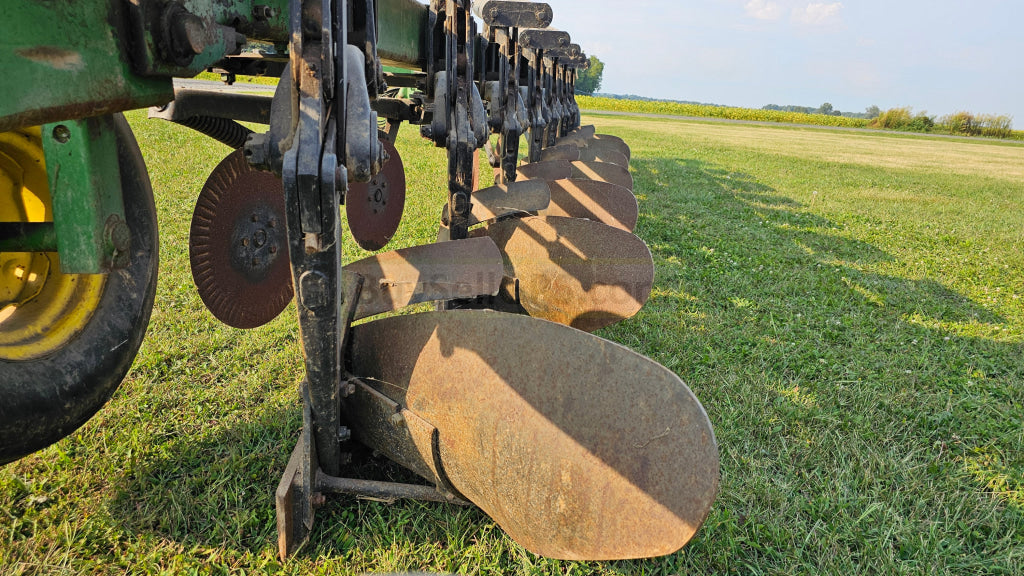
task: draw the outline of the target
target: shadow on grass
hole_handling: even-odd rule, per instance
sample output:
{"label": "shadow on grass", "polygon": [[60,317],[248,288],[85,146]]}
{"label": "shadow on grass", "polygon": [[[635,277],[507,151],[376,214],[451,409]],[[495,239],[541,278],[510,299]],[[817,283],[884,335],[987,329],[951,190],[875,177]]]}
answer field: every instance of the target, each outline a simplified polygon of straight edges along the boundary
{"label": "shadow on grass", "polygon": [[[160,443],[150,458],[144,459],[133,469],[124,471],[108,509],[130,531],[176,542],[191,554],[216,548],[223,560],[242,554],[276,556],[277,542],[274,493],[301,428],[301,408],[297,405],[287,409],[267,409],[246,422]],[[466,547],[490,534],[500,539],[500,529],[477,508],[407,501],[392,503],[359,500],[345,496],[330,496],[325,506],[317,511],[309,543],[292,558],[350,560],[371,568],[396,560],[400,569],[419,567],[414,551]],[[345,476],[397,482],[424,483],[415,474],[385,460],[360,452],[359,465],[349,469]],[[400,549],[407,551],[407,558],[395,553]],[[504,549],[505,562],[513,551]]]}
{"label": "shadow on grass", "polygon": [[[903,278],[889,271],[905,268],[892,254],[852,236],[845,226],[751,177],[691,159],[634,159],[631,166],[642,208],[637,233],[649,243],[657,269],[654,294],[637,319],[604,331],[680,373],[705,405],[714,423],[723,462],[723,487],[715,511],[688,554],[713,556],[739,538],[770,566],[782,547],[787,558],[819,568],[838,558],[892,557],[890,538],[907,538],[896,557],[944,562],[943,542],[956,541],[972,565],[989,566],[1008,550],[965,525],[1023,526],[1024,456],[1018,443],[1024,397],[1024,346],[987,337],[1006,327],[1007,319],[932,279]],[[893,524],[863,530],[855,518],[873,504],[895,512]],[[938,526],[934,533],[917,539],[921,524]]]}

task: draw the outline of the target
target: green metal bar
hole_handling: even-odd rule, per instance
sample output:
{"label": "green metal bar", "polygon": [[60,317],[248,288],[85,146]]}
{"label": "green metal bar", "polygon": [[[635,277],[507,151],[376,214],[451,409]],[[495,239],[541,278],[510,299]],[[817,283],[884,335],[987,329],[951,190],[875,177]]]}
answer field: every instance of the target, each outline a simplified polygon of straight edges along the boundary
{"label": "green metal bar", "polygon": [[426,65],[426,35],[428,24],[428,7],[414,0],[377,0],[377,16],[378,34],[377,47],[378,55],[384,64],[406,69],[423,70]]}
{"label": "green metal bar", "polygon": [[0,252],[50,252],[57,251],[57,237],[53,222],[24,223],[18,222],[0,222]]}
{"label": "green metal bar", "polygon": [[125,265],[130,237],[125,221],[117,149],[117,140],[112,117],[107,116],[43,125],[42,140],[46,161],[62,272],[92,274],[108,272],[111,268]]}
{"label": "green metal bar", "polygon": [[238,32],[246,35],[248,39],[272,42],[287,42],[290,34],[289,17],[290,0],[178,0],[180,4],[190,12],[204,20],[213,21],[221,25],[233,27]]}
{"label": "green metal bar", "polygon": [[0,30],[0,65],[4,78],[0,85],[0,131],[58,120],[104,114],[165,103],[174,98],[170,78],[145,78],[133,75],[126,54],[128,39],[125,26],[128,2],[105,0],[77,0],[73,2],[42,2],[35,0],[4,0]]}

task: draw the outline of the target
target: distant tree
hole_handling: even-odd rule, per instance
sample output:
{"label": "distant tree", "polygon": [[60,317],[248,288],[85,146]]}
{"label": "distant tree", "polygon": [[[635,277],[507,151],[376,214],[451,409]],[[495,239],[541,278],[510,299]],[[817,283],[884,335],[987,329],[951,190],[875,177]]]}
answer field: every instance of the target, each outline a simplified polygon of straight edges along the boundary
{"label": "distant tree", "polygon": [[880,108],[876,105],[872,105],[867,107],[865,111],[865,115],[867,119],[873,119],[878,117],[881,113]]}
{"label": "distant tree", "polygon": [[828,102],[824,102],[817,110],[817,113],[827,115],[832,115],[834,110],[832,104]]}
{"label": "distant tree", "polygon": [[589,59],[590,66],[585,70],[580,70],[575,85],[575,93],[579,95],[584,95],[589,96],[600,89],[602,80],[604,63],[595,56],[590,56]]}

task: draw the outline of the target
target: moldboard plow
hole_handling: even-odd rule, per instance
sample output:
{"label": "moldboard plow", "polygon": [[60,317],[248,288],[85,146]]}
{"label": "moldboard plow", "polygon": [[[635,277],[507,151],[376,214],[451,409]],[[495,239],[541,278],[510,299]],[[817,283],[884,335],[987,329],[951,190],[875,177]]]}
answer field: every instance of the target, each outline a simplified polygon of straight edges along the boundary
{"label": "moldboard plow", "polygon": [[[157,234],[152,192],[137,144],[119,111],[151,106],[150,116],[187,126],[234,149],[212,172],[198,195],[189,236],[193,278],[205,304],[218,319],[240,329],[267,324],[295,299],[306,375],[301,387],[304,425],[276,494],[280,556],[287,556],[306,540],[326,493],[472,503],[492,517],[512,538],[534,553],[561,559],[626,559],[670,554],[687,544],[709,513],[718,485],[718,450],[702,404],[675,374],[651,360],[589,333],[637,314],[651,293],[655,269],[647,245],[633,233],[638,217],[626,142],[583,125],[573,94],[575,78],[588,61],[567,32],[552,29],[552,7],[538,2],[434,0],[427,6],[410,0],[91,0],[63,4],[13,0],[1,28],[0,66],[20,82],[0,88],[0,462],[9,462],[46,446],[80,427],[105,403],[131,365],[147,327],[157,279]],[[349,234],[363,249],[383,250],[398,231],[407,194],[403,163],[394,141],[402,123],[419,126],[420,135],[447,150],[447,200],[440,207],[437,243],[386,251],[342,267],[342,247]],[[175,87],[171,80],[205,71],[280,77],[273,97]],[[349,479],[357,444],[368,447],[421,476],[428,485]],[[424,302],[436,302],[436,311],[355,322]],[[239,122],[266,125],[256,133]],[[342,208],[350,226],[342,233]]]}

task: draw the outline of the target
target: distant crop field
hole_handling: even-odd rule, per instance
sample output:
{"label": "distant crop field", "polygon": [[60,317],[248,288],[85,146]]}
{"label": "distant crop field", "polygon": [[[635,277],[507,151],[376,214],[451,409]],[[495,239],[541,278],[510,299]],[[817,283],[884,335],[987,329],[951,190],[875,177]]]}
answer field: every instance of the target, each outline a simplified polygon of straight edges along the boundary
{"label": "distant crop field", "polygon": [[[619,135],[632,146],[632,170],[641,213],[636,233],[648,243],[656,264],[655,290],[640,315],[598,333],[657,360],[679,374],[701,400],[714,424],[721,457],[721,491],[710,516],[691,544],[677,554],[649,560],[582,563],[537,558],[519,547],[479,510],[439,504],[328,499],[307,547],[285,563],[278,562],[272,496],[301,426],[298,385],[302,374],[294,307],[260,330],[240,331],[221,325],[203,307],[189,275],[187,237],[193,204],[206,176],[229,149],[181,128],[133,113],[128,116],[141,143],[156,193],[161,229],[161,274],[152,324],[133,370],[109,404],[78,433],[37,454],[0,468],[0,572],[7,574],[351,574],[420,571],[466,574],[623,575],[724,574],[1024,574],[1024,145],[768,126],[583,116],[601,132]],[[420,139],[416,129],[402,128],[399,144],[408,171],[409,195],[396,247],[433,241],[445,191],[445,152]],[[345,260],[365,255],[347,242]]]}
{"label": "distant crop field", "polygon": [[582,110],[604,110],[622,112],[672,115],[754,121],[804,124],[837,127],[847,127],[864,128],[868,126],[869,121],[865,119],[851,118],[821,114],[812,114],[745,108],[688,104],[672,102],[631,100],[599,97],[576,96],[578,104]]}

